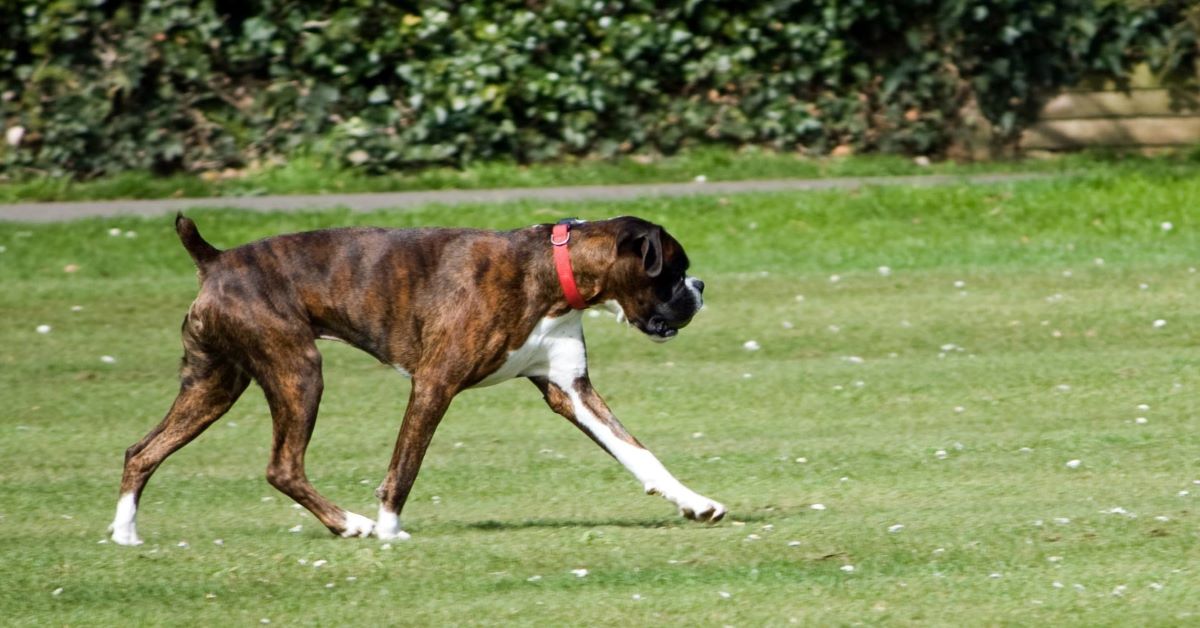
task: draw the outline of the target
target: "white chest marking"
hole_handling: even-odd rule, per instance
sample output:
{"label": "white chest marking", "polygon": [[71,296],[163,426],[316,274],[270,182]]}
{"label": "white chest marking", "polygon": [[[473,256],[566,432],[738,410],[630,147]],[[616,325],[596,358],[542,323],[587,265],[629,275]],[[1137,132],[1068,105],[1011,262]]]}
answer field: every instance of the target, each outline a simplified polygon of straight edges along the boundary
{"label": "white chest marking", "polygon": [[567,377],[571,380],[586,373],[586,354],[583,340],[581,311],[574,311],[556,318],[544,318],[539,321],[522,346],[509,353],[505,362],[494,372],[475,384],[475,388],[493,385],[518,377],[542,376],[557,382],[559,377]]}
{"label": "white chest marking", "polygon": [[622,306],[614,299],[605,300],[601,305],[601,307],[614,315],[618,323],[629,323]]}

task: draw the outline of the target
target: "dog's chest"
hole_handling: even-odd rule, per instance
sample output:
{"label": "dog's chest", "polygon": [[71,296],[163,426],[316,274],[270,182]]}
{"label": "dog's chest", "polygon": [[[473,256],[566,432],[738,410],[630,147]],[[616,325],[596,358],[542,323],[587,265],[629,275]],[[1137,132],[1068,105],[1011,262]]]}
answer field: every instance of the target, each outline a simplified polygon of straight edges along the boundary
{"label": "dog's chest", "polygon": [[586,372],[586,356],[583,339],[581,312],[573,311],[565,315],[555,318],[545,318],[539,321],[522,346],[509,353],[504,363],[494,372],[475,384],[474,388],[490,386],[518,377],[548,377],[553,381],[564,379],[572,381]]}

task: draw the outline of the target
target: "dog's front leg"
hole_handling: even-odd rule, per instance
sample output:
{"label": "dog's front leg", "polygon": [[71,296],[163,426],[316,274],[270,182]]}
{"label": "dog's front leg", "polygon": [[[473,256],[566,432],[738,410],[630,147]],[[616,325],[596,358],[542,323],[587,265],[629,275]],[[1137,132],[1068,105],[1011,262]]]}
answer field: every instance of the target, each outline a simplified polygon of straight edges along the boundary
{"label": "dog's front leg", "polygon": [[545,377],[529,378],[537,385],[551,409],[568,419],[626,468],[642,485],[647,494],[660,494],[678,507],[681,515],[689,519],[704,522],[718,522],[726,513],[725,506],[686,487],[669,472],[656,457],[625,429],[591,385],[589,378],[585,374],[567,382],[556,383]]}
{"label": "dog's front leg", "polygon": [[444,384],[432,384],[414,379],[411,395],[393,453],[386,478],[376,492],[380,505],[374,532],[378,538],[388,540],[405,540],[411,536],[401,528],[399,516],[414,483],[422,461],[436,429],[458,389]]}

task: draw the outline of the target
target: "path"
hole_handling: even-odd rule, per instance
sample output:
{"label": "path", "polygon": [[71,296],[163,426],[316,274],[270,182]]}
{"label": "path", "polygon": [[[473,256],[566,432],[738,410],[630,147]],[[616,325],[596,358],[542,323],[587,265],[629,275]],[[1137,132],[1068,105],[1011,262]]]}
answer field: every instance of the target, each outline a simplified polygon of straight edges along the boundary
{"label": "path", "polygon": [[471,190],[442,190],[376,193],[134,200],[0,204],[0,221],[53,222],[95,217],[164,215],[191,208],[236,208],[262,212],[310,210],[345,206],[354,211],[370,211],[387,208],[410,208],[432,204],[450,205],[507,202],[522,200],[554,202],[621,200],[658,196],[721,195],[754,192],[826,190],[833,189],[851,190],[867,186],[930,186],[960,184],[988,184],[1048,178],[1047,174],[940,175],[764,180],[696,183],[669,183]]}

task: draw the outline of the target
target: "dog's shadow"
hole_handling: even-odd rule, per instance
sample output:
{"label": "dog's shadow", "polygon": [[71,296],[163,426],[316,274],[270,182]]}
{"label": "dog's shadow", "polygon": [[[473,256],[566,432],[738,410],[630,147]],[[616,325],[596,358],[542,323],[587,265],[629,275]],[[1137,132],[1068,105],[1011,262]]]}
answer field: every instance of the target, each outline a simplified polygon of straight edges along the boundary
{"label": "dog's shadow", "polygon": [[[608,527],[652,529],[659,528],[711,527],[675,517],[655,517],[653,518],[635,518],[579,519],[545,518],[518,520],[489,520],[455,523],[450,526],[462,529],[485,531],[505,531],[529,529],[560,528],[597,528]],[[756,521],[764,517],[753,515],[737,517],[739,521]],[[717,523],[718,528],[723,523]]]}
{"label": "dog's shadow", "polygon": [[642,528],[662,528],[678,526],[678,522],[668,518],[628,519],[611,518],[609,519],[537,519],[515,520],[488,520],[456,523],[452,526],[464,529],[486,531],[504,531],[528,529],[555,528],[586,528],[609,527]]}

